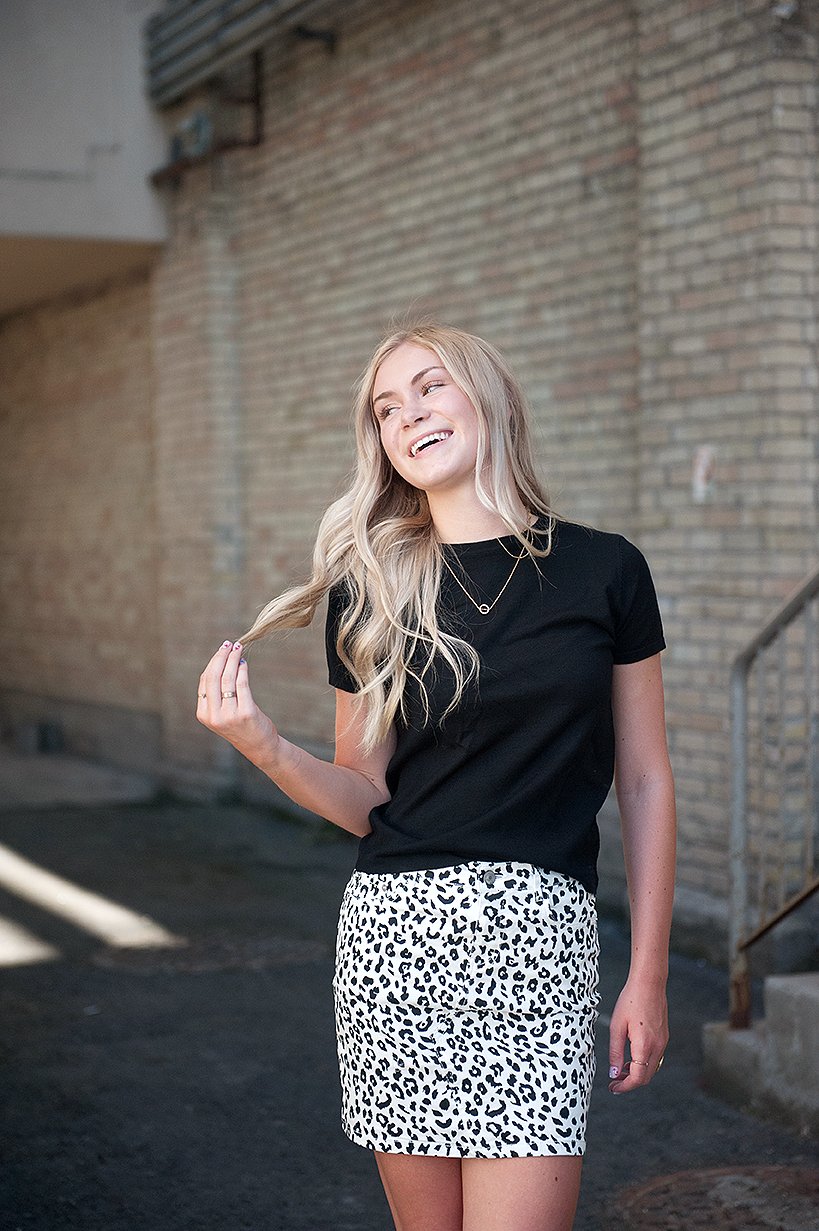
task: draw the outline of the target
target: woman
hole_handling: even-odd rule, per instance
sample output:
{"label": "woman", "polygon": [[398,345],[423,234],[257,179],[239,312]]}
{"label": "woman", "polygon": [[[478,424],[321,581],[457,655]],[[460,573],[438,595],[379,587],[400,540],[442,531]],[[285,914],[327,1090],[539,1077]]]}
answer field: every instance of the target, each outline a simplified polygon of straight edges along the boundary
{"label": "woman", "polygon": [[[596,816],[614,779],[620,809],[631,910],[632,961],[610,1023],[610,1091],[621,1095],[648,1083],[660,1066],[668,1036],[665,992],[674,867],[675,791],[666,743],[660,652],[665,646],[653,583],[644,556],[627,539],[557,517],[534,473],[525,399],[497,350],[473,335],[431,322],[395,332],[378,347],[359,384],[355,407],[357,470],[348,492],[327,511],[319,530],[311,579],[270,603],[240,642],[224,642],[200,677],[197,717],[268,774],[295,801],[360,836],[359,854],[340,909],[334,990],[344,1129],[354,1142],[373,1149],[397,1231],[569,1231],[580,1184],[597,1012]],[[273,629],[308,624],[323,596],[329,595],[326,634],[330,681],[336,688],[336,751],[332,765],[285,740],[252,699],[243,647]]]}

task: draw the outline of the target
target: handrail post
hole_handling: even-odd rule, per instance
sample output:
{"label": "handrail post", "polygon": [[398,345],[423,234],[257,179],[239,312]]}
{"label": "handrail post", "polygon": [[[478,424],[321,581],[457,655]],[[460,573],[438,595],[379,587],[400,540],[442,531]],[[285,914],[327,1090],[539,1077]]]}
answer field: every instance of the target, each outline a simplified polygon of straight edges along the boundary
{"label": "handrail post", "polygon": [[741,658],[734,663],[731,679],[732,791],[730,841],[730,888],[729,943],[730,986],[729,1020],[731,1028],[749,1028],[751,1019],[750,984],[747,956],[740,946],[747,921],[748,897],[748,876],[746,858],[747,757],[747,683],[748,659]]}

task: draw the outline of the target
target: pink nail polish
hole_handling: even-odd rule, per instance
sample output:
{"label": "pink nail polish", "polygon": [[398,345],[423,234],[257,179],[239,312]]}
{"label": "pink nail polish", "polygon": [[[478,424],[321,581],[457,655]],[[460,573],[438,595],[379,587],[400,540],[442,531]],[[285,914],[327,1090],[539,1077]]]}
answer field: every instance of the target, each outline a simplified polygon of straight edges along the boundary
{"label": "pink nail polish", "polygon": [[229,641],[225,641],[222,648],[230,648],[233,644]]}
{"label": "pink nail polish", "polygon": [[609,1069],[609,1078],[614,1079],[618,1077],[619,1069],[615,1066],[611,1066]]}
{"label": "pink nail polish", "polygon": [[242,648],[241,643],[237,642],[233,643],[233,649],[240,649]]}

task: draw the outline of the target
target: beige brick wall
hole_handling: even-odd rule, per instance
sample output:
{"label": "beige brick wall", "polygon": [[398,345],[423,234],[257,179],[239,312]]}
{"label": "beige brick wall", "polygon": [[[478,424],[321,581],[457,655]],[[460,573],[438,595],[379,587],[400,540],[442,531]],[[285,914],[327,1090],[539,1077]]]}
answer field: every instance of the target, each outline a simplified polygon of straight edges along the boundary
{"label": "beige brick wall", "polygon": [[172,237],[154,280],[152,333],[155,368],[156,491],[160,548],[159,620],[164,686],[161,701],[164,742],[163,771],[173,785],[183,787],[199,781],[232,783],[239,761],[231,748],[195,721],[197,678],[216,648],[228,636],[236,637],[244,626],[245,496],[239,460],[241,448],[251,454],[256,445],[248,435],[243,441],[240,412],[245,390],[236,360],[236,278],[230,205],[206,170],[191,175],[186,193],[171,201]]}
{"label": "beige brick wall", "polygon": [[[673,759],[680,803],[681,888],[724,900],[728,885],[727,830],[730,801],[729,675],[732,658],[817,559],[819,430],[816,355],[816,44],[797,29],[783,39],[764,0],[742,5],[674,2],[660,5],[640,4],[639,106],[641,123],[639,252],[640,346],[639,378],[640,438],[639,527],[664,600],[672,649],[664,658]],[[713,494],[704,504],[691,500],[693,450],[702,444],[714,446],[716,463]]]}
{"label": "beige brick wall", "polygon": [[[0,326],[0,511],[0,649],[4,662],[2,695],[6,720],[64,719],[72,748],[140,767],[156,763],[160,655],[158,642],[149,283],[142,275],[112,286],[106,293],[75,297],[8,320]],[[138,732],[139,740],[123,740],[116,730]]]}

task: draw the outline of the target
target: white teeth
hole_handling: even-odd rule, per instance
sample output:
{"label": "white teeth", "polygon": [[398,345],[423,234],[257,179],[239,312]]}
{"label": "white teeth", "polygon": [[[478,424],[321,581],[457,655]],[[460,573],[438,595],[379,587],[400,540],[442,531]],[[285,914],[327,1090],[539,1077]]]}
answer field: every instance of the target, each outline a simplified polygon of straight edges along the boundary
{"label": "white teeth", "polygon": [[448,438],[452,432],[436,432],[428,435],[415,442],[411,448],[410,455],[414,458],[422,447],[430,443],[442,441]]}

